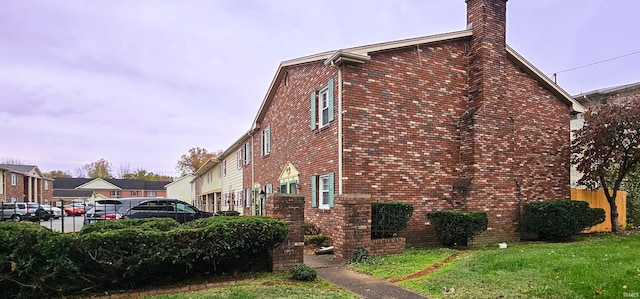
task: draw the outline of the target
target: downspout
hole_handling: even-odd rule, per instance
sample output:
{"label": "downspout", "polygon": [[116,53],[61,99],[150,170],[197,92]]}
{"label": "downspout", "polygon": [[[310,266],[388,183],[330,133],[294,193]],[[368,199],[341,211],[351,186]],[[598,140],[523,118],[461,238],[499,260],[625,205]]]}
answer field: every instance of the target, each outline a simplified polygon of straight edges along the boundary
{"label": "downspout", "polygon": [[338,73],[338,187],[338,195],[343,195],[343,141],[342,134],[343,136],[342,101],[342,75],[341,68],[336,65],[334,61],[331,61],[331,66],[337,69]]}

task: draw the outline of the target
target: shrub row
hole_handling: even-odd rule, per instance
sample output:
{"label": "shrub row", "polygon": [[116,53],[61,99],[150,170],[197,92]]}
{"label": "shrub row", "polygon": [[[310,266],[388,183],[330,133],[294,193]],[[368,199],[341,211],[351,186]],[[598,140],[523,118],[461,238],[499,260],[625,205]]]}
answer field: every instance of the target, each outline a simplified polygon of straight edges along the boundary
{"label": "shrub row", "polygon": [[438,238],[442,245],[447,247],[458,246],[467,246],[467,242],[478,233],[487,229],[488,221],[487,214],[483,212],[448,211],[435,211],[427,213],[427,217],[433,224]]}
{"label": "shrub row", "polygon": [[405,229],[407,227],[409,219],[413,213],[414,209],[413,205],[402,202],[382,202],[378,203],[373,203],[371,209],[371,236],[373,239],[394,237],[401,230]]}
{"label": "shrub row", "polygon": [[0,249],[3,254],[0,259],[0,288],[5,297],[37,298],[76,295],[81,292],[138,287],[144,285],[174,281],[198,274],[236,272],[251,269],[265,269],[268,265],[268,250],[285,239],[287,232],[287,225],[279,220],[263,217],[210,217],[181,225],[171,219],[126,219],[115,221],[106,221],[88,225],[78,234],[66,234],[54,232],[38,224],[5,222],[0,224]]}
{"label": "shrub row", "polygon": [[559,241],[567,239],[576,234],[605,220],[605,211],[600,208],[590,208],[588,203],[584,201],[568,200],[554,200],[556,201],[536,202],[528,203],[524,205],[521,227],[525,235],[533,233],[540,239],[554,241]]}

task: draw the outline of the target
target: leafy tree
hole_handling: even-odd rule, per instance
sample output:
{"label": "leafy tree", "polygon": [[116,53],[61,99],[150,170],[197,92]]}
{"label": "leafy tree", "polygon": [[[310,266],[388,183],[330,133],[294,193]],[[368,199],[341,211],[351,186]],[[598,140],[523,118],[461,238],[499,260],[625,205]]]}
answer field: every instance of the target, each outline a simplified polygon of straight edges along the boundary
{"label": "leafy tree", "polygon": [[156,174],[152,172],[148,172],[141,168],[139,168],[135,170],[135,171],[123,174],[122,177],[124,179],[141,179],[147,181],[170,181],[174,180],[171,177],[162,175]]}
{"label": "leafy tree", "polygon": [[615,199],[625,178],[640,164],[640,96],[618,102],[612,102],[589,109],[584,115],[584,126],[574,132],[575,136],[571,146],[573,155],[572,162],[583,175],[577,183],[592,189],[601,188],[603,189],[611,209],[610,218],[613,232],[618,233],[618,213]]}
{"label": "leafy tree", "polygon": [[640,164],[633,173],[626,178],[623,182],[623,188],[627,193],[627,226],[631,226],[640,227]]}
{"label": "leafy tree", "polygon": [[71,178],[72,176],[67,171],[57,170],[54,170],[44,173],[45,176],[51,178]]}
{"label": "leafy tree", "polygon": [[178,162],[177,161],[176,169],[182,176],[193,173],[207,162],[211,158],[216,156],[222,153],[221,149],[217,153],[209,152],[205,148],[196,147],[189,149],[187,154],[181,156]]}
{"label": "leafy tree", "polygon": [[112,165],[106,159],[100,159],[96,161],[88,164],[83,165],[82,167],[77,170],[79,177],[98,178],[109,179],[114,177],[111,174]]}

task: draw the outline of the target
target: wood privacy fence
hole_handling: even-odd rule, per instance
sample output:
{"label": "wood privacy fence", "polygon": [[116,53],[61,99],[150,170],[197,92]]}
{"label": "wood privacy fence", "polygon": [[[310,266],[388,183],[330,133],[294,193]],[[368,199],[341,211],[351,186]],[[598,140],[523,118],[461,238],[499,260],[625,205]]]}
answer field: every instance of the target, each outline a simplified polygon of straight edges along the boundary
{"label": "wood privacy fence", "polygon": [[[572,189],[571,190],[571,200],[580,200],[588,202],[591,208],[600,208],[604,209],[606,218],[604,222],[597,225],[589,229],[585,230],[585,232],[611,232],[610,213],[610,207],[603,190]],[[618,217],[618,222],[621,227],[626,227],[626,191],[618,191],[616,199],[616,203],[619,216]]]}

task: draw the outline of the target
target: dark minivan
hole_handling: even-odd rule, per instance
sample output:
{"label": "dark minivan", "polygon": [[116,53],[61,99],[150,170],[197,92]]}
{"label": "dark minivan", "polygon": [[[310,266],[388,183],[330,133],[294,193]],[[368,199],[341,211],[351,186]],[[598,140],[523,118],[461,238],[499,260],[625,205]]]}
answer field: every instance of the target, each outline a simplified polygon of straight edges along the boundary
{"label": "dark minivan", "polygon": [[191,221],[197,219],[215,216],[212,213],[201,211],[195,207],[183,201],[169,198],[165,198],[133,197],[134,198],[119,198],[96,200],[95,206],[86,212],[84,220],[85,224],[91,223],[103,220],[114,220],[124,218],[172,218],[181,223]]}

